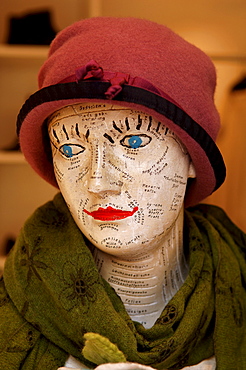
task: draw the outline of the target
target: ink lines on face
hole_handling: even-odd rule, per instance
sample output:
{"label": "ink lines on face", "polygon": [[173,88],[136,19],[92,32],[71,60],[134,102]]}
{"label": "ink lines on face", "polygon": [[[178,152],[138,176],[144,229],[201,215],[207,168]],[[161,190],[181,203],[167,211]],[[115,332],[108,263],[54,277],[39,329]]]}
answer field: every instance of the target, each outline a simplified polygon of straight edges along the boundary
{"label": "ink lines on face", "polygon": [[[136,134],[134,135],[128,135],[123,138],[119,141],[121,145],[126,147],[135,149],[148,145],[152,139],[152,138],[145,134],[141,134],[137,135]],[[112,129],[121,134],[125,132],[131,131],[133,129],[140,132],[143,124],[143,119],[139,113],[137,122],[133,122],[135,123],[135,127],[131,127],[130,124],[129,119],[127,116],[124,121],[123,128],[118,126],[120,125],[113,121],[112,124]],[[115,142],[112,136],[105,132],[104,137],[109,140],[110,143],[114,144]],[[151,128],[152,124],[152,118],[150,115],[148,118],[147,130],[145,131],[149,132]],[[155,130],[158,133],[162,122],[158,122],[157,126]]]}
{"label": "ink lines on face", "polygon": [[[175,177],[185,178],[188,160],[181,150],[178,137],[164,125],[153,117],[142,112],[110,105],[96,110],[90,106],[81,111],[82,104],[75,106],[66,107],[58,112],[55,117],[50,119],[49,132],[53,148],[53,159],[55,175],[64,198],[79,228],[92,243],[103,250],[123,249],[128,253],[130,246],[138,246],[140,253],[153,239],[159,241],[176,218],[179,211],[178,195],[183,197],[186,185],[181,185]],[[120,241],[115,244],[116,239]],[[133,239],[137,236],[138,240]]]}
{"label": "ink lines on face", "polygon": [[[120,121],[113,120],[109,123],[105,125],[103,136],[110,144],[117,144],[117,140],[119,136],[123,136],[119,142],[124,148],[135,149],[141,148],[147,145],[152,141],[152,137],[146,133],[153,132],[159,136],[160,134],[161,122],[155,123],[153,124],[152,116],[146,116],[142,117],[139,113],[136,119],[129,119],[127,115],[124,120],[118,120]],[[71,125],[63,124],[61,118],[60,124],[57,122],[53,125],[52,132],[54,140],[52,142],[55,147],[61,151],[61,153],[67,157],[83,152],[83,146],[78,152],[78,147],[74,154],[74,148],[71,147],[75,145],[70,143],[72,139],[79,140],[83,139],[84,141],[88,143],[90,139],[91,130],[95,129],[96,122],[94,126],[92,122],[89,129],[87,124],[86,126],[78,122]],[[168,133],[169,129],[165,128],[164,136]],[[65,147],[60,143],[66,142]],[[87,126],[86,131],[82,129]],[[132,130],[136,133],[131,134]],[[143,126],[145,133],[143,132]]]}

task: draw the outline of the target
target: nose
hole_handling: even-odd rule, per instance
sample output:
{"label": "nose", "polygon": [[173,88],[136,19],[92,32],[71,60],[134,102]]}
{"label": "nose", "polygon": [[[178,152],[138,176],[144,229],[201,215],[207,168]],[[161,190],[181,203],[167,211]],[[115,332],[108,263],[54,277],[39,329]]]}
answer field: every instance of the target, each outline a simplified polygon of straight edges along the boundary
{"label": "nose", "polygon": [[121,180],[119,175],[117,175],[116,170],[113,171],[111,166],[107,165],[108,160],[107,156],[108,156],[105,148],[101,143],[97,143],[92,146],[91,159],[90,167],[90,171],[88,174],[88,180],[87,184],[89,192],[103,198],[107,195],[117,195],[121,194],[121,188],[123,184]]}

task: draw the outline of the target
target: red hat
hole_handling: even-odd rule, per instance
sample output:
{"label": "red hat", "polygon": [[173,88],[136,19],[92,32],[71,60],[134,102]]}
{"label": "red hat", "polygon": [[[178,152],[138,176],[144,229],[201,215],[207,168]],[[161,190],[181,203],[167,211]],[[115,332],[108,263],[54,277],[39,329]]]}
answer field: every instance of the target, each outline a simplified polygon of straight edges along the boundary
{"label": "red hat", "polygon": [[80,102],[100,102],[113,99],[116,104],[133,108],[151,115],[175,132],[187,148],[196,170],[196,178],[192,179],[187,189],[185,200],[186,206],[195,204],[209,195],[223,183],[225,176],[225,166],[221,155],[215,143],[220,125],[219,115],[214,104],[214,93],[216,82],[215,69],[210,59],[200,50],[183,39],[168,28],[147,20],[128,18],[99,17],[79,21],[60,32],[52,42],[48,58],[39,72],[39,90],[28,99],[19,113],[17,125],[21,148],[27,160],[37,173],[52,185],[58,187],[54,174],[47,130],[44,122],[49,115],[64,106]]}

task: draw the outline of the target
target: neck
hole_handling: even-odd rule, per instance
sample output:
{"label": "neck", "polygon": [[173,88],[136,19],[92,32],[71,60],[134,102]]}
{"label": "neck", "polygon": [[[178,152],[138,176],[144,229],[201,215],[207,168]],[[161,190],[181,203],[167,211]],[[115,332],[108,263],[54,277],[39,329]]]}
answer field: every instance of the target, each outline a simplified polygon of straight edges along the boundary
{"label": "neck", "polygon": [[116,257],[96,249],[94,255],[99,271],[103,278],[110,283],[110,284],[121,298],[130,317],[135,321],[142,323],[146,328],[150,328],[155,322],[160,315],[166,305],[180,288],[186,278],[188,273],[188,269],[183,252],[183,211],[168,234],[162,242],[160,246],[154,250],[139,257],[127,258],[124,255]]}

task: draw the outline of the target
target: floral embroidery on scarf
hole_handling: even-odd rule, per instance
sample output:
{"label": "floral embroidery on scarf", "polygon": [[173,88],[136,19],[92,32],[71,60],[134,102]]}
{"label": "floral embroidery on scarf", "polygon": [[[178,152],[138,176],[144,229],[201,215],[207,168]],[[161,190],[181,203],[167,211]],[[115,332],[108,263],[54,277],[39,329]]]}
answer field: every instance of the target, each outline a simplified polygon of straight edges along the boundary
{"label": "floral embroidery on scarf", "polygon": [[20,343],[17,343],[18,337],[13,337],[11,342],[10,343],[10,344],[6,349],[7,352],[12,353],[17,353],[26,352],[35,345],[35,343],[37,335],[35,336],[34,332],[30,329],[27,329],[27,331],[23,331],[23,333],[21,336],[21,338]]}
{"label": "floral embroidery on scarf", "polygon": [[199,250],[200,251],[204,251],[205,247],[203,241],[197,236],[192,236],[190,240],[190,249],[193,251]]}
{"label": "floral embroidery on scarf", "polygon": [[61,292],[59,296],[60,301],[64,309],[68,311],[72,310],[75,307],[79,307],[82,313],[86,313],[89,309],[91,305],[96,301],[97,297],[97,285],[100,284],[97,271],[93,269],[87,269],[86,267],[87,263],[85,263],[88,258],[87,256],[83,256],[83,264],[79,264],[79,258],[74,262],[69,261],[64,264],[62,272],[62,277],[64,288]]}
{"label": "floral embroidery on scarf", "polygon": [[41,238],[39,236],[35,241],[32,249],[30,252],[30,248],[28,244],[22,246],[21,249],[21,253],[24,255],[20,262],[21,266],[26,267],[27,269],[27,281],[29,281],[34,274],[40,281],[42,280],[38,272],[38,269],[47,269],[48,267],[45,263],[36,259],[35,258],[41,250],[41,247],[39,246],[41,242]]}
{"label": "floral embroidery on scarf", "polygon": [[157,349],[160,355],[161,362],[168,358],[173,351],[177,348],[177,344],[176,344],[174,339],[172,338],[170,338],[170,339],[163,342]]}
{"label": "floral embroidery on scarf", "polygon": [[167,305],[163,312],[161,316],[157,321],[158,324],[162,324],[165,325],[170,324],[174,322],[178,314],[177,308],[173,305]]}
{"label": "floral embroidery on scarf", "polygon": [[41,223],[45,225],[48,227],[59,229],[60,228],[61,229],[67,224],[68,220],[65,214],[64,214],[60,212],[56,209],[52,207],[49,207],[49,212],[44,212],[41,217]]}
{"label": "floral embroidery on scarf", "polygon": [[188,362],[189,356],[188,354],[184,356],[183,355],[183,354],[179,356],[178,355],[177,360],[178,362],[175,364],[176,365],[171,368],[173,369],[177,369],[177,370],[181,369],[186,366]]}
{"label": "floral embroidery on scarf", "polygon": [[31,347],[35,346],[34,345],[33,331],[31,330],[29,330],[27,334],[26,339],[30,346]]}

